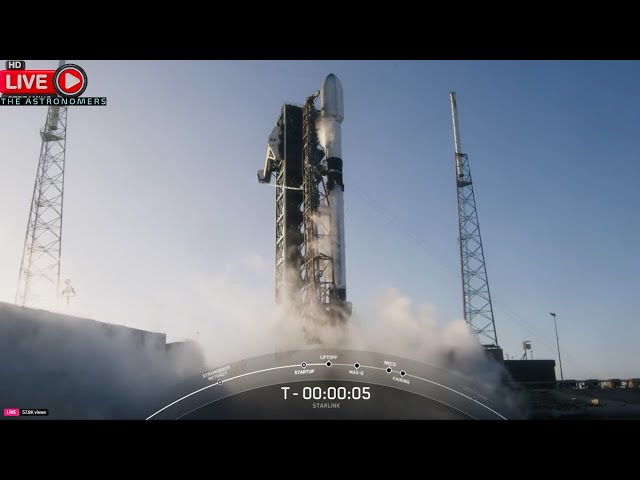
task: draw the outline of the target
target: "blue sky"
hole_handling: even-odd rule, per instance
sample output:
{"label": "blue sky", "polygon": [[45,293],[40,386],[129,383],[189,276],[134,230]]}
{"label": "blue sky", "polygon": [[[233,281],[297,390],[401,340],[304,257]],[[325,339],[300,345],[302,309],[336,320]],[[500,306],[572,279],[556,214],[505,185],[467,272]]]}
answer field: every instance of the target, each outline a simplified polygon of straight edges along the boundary
{"label": "blue sky", "polygon": [[[257,303],[273,301],[274,189],[257,183],[256,170],[262,167],[267,139],[283,102],[302,103],[330,72],[340,77],[346,95],[343,134],[348,298],[364,313],[374,298],[391,286],[418,304],[432,304],[441,323],[461,318],[453,141],[448,92],[457,91],[463,152],[469,154],[500,344],[508,355],[520,358],[522,340],[531,340],[535,359],[557,356],[551,311],[557,314],[565,378],[640,376],[640,308],[636,298],[640,266],[637,180],[640,176],[640,63],[611,61],[177,61],[74,61],[86,70],[89,80],[86,96],[108,96],[108,107],[76,107],[69,112],[63,256],[63,274],[73,279],[78,292],[71,313],[143,328],[163,330],[178,337],[194,336],[189,313],[179,309],[194,300],[186,292],[193,278],[208,278],[211,286],[231,282],[255,293]],[[0,191],[0,301],[13,301],[40,144],[38,132],[45,120],[46,107],[2,107],[0,157],[5,186]],[[213,318],[203,306],[192,314],[226,332],[221,316]],[[27,61],[27,68],[56,68],[57,61]]]}

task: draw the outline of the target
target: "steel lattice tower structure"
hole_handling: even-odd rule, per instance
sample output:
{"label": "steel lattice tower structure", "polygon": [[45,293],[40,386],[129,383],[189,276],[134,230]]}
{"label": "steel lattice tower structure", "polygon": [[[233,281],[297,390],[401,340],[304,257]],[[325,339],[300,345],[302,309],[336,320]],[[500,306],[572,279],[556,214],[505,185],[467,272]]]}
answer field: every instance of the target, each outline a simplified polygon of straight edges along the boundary
{"label": "steel lattice tower structure", "polygon": [[461,146],[455,92],[451,92],[450,97],[453,121],[458,212],[460,254],[462,275],[462,285],[464,316],[466,322],[485,347],[493,347],[498,348],[498,343],[490,292],[477,212],[469,161],[467,154],[461,153]]}
{"label": "steel lattice tower structure", "polygon": [[307,98],[303,107],[288,104],[284,105],[280,116],[270,137],[264,169],[258,172],[258,178],[261,183],[270,183],[271,175],[275,175],[276,199],[276,263],[275,294],[277,303],[290,302],[299,305],[301,313],[313,309],[315,305],[332,303],[333,295],[332,259],[322,247],[329,232],[327,212],[322,210],[327,203],[326,183],[323,174],[327,168],[322,163],[322,152],[318,148],[316,126],[317,110],[314,105],[319,93]]}
{"label": "steel lattice tower structure", "polygon": [[329,219],[329,213],[320,209],[329,204],[328,200],[325,180],[322,174],[326,167],[321,164],[322,156],[319,152],[316,130],[316,124],[317,110],[313,107],[317,94],[308,98],[303,108],[303,191],[304,195],[303,214],[303,226],[304,238],[301,251],[304,262],[302,266],[302,278],[303,282],[302,293],[303,304],[310,305],[332,303],[332,293],[335,291],[332,272],[333,259],[322,246],[328,243],[327,239],[330,234]]}
{"label": "steel lattice tower structure", "polygon": [[318,342],[314,330],[316,322],[344,322],[351,314],[351,304],[341,299],[335,285],[333,270],[333,259],[330,253],[331,218],[326,176],[329,170],[319,145],[316,125],[319,113],[315,106],[319,91],[307,98],[303,106],[284,104],[268,142],[264,169],[258,171],[259,183],[270,183],[271,177],[275,175],[276,205],[275,297],[277,304],[289,304],[296,308],[300,315],[308,344]]}
{"label": "steel lattice tower structure", "polygon": [[285,104],[282,108],[274,129],[269,137],[264,169],[258,172],[258,182],[269,184],[272,176],[275,176],[276,197],[275,208],[276,213],[275,244],[275,298],[277,304],[300,304],[300,290],[302,286],[301,267],[303,260],[301,253],[303,238],[303,215],[302,211],[303,197],[302,178],[303,174],[302,153],[302,109],[298,106]]}
{"label": "steel lattice tower structure", "polygon": [[[22,306],[34,306],[47,303],[59,296],[61,257],[65,162],[67,128],[67,106],[49,106],[45,126],[40,131],[42,142],[38,166],[32,198],[20,269],[15,303]],[[66,62],[60,60],[60,67]]]}

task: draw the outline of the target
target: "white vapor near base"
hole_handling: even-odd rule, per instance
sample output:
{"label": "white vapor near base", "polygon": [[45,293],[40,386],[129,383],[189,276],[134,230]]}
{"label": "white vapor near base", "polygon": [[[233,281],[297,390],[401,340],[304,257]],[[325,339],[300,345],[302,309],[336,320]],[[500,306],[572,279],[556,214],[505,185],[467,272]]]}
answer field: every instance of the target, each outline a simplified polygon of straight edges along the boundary
{"label": "white vapor near base", "polygon": [[[455,374],[471,377],[491,390],[504,389],[503,383],[506,373],[503,366],[489,357],[475,335],[471,333],[463,319],[442,324],[437,320],[436,309],[431,305],[416,305],[395,288],[387,288],[365,305],[355,305],[352,318],[346,323],[336,322],[314,323],[313,328],[323,347],[372,351],[400,356],[445,369]],[[273,267],[258,257],[251,256],[251,261],[244,260],[228,264],[223,272],[212,276],[200,276],[194,291],[199,292],[199,298],[190,303],[193,320],[203,317],[202,304],[210,321],[206,326],[200,325],[199,340],[209,365],[213,367],[258,355],[310,348],[318,348],[318,344],[305,344],[305,325],[296,306],[290,303],[274,304],[271,276]],[[505,390],[505,396],[513,396],[512,402],[520,404],[522,400],[514,392]],[[186,311],[182,318],[189,319],[190,314]]]}
{"label": "white vapor near base", "polygon": [[[24,309],[6,304],[0,310],[0,359],[0,397],[22,404],[36,403],[45,408],[55,408],[57,418],[138,418],[148,407],[149,401],[180,381],[199,374],[207,369],[255,356],[282,351],[319,347],[305,344],[304,324],[295,305],[287,303],[274,305],[272,265],[255,254],[228,264],[216,274],[195,273],[182,275],[180,283],[165,289],[162,284],[155,285],[157,296],[143,307],[153,312],[154,323],[166,327],[155,329],[141,324],[134,312],[122,315],[117,322],[128,327],[165,333],[169,342],[192,340],[183,344],[174,343],[174,349],[154,344],[141,344],[136,333],[93,325],[92,321],[69,316],[56,316],[45,311]],[[408,298],[392,288],[365,305],[357,305],[349,322],[315,324],[315,332],[323,347],[372,351],[391,354],[442,367],[449,371],[466,375],[494,390],[502,388],[501,379],[504,373],[499,364],[490,360],[462,320],[441,325],[437,322],[434,308],[426,305],[414,307]],[[114,320],[93,314],[92,319],[104,322]]]}

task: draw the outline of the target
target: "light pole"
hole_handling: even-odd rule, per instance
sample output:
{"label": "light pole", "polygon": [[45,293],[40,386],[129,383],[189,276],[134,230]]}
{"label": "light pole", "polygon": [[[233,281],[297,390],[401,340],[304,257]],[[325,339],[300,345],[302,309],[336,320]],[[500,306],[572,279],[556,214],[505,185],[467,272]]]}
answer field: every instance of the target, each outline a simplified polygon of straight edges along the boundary
{"label": "light pole", "polygon": [[561,377],[561,386],[564,383],[562,367],[561,357],[560,353],[559,340],[557,328],[556,315],[555,313],[550,313],[554,320],[555,331],[556,335],[557,344],[558,352],[559,362]]}
{"label": "light pole", "polygon": [[63,289],[62,294],[66,299],[66,309],[68,312],[69,303],[69,299],[76,294],[74,289],[71,285],[71,280],[66,278],[65,283],[66,287]]}

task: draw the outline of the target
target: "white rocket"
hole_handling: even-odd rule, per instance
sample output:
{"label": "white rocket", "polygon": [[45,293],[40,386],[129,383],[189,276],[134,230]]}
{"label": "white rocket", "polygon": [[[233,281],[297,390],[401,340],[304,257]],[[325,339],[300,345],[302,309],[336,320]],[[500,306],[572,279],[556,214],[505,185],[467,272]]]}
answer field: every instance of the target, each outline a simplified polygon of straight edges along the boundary
{"label": "white rocket", "polygon": [[320,116],[318,120],[319,140],[324,152],[327,171],[327,185],[330,214],[330,225],[331,255],[333,259],[333,277],[335,285],[337,299],[343,302],[346,301],[345,231],[344,224],[344,188],[342,168],[343,164],[341,146],[341,124],[344,118],[343,97],[343,88],[337,77],[333,74],[329,74],[323,82],[320,92]]}

